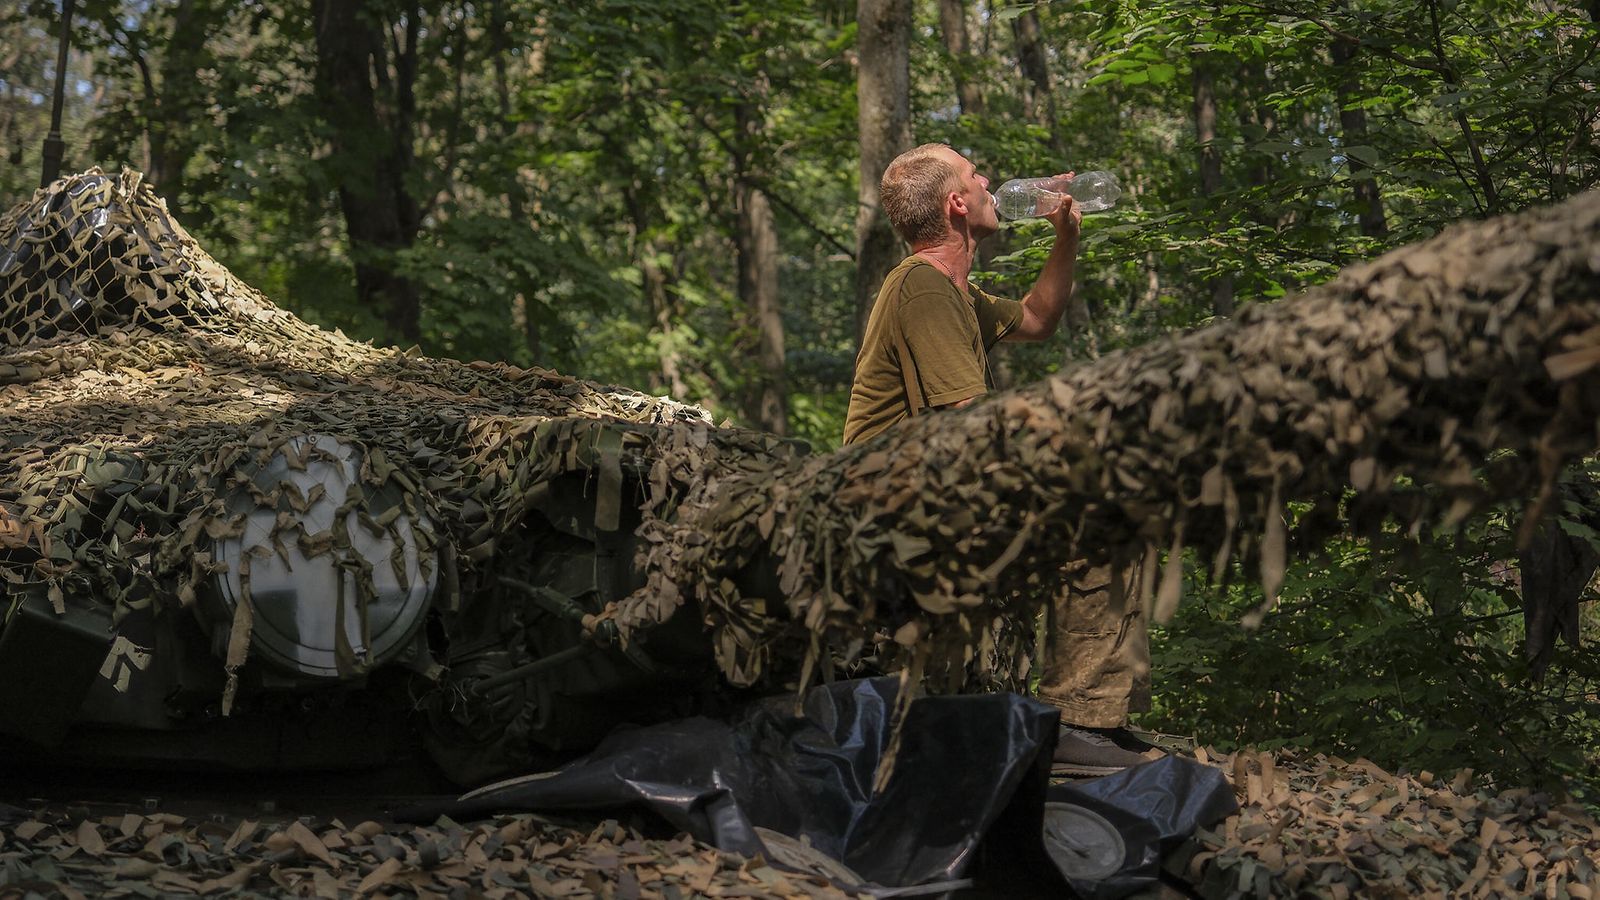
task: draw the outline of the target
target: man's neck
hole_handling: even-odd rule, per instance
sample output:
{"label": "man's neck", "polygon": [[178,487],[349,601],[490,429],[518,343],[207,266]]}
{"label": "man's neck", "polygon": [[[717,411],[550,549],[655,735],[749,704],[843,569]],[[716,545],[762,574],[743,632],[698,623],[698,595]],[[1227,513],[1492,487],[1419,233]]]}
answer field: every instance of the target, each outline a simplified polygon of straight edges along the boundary
{"label": "man's neck", "polygon": [[968,277],[972,267],[975,244],[968,237],[951,232],[943,240],[917,245],[914,249],[915,254],[928,260],[948,276],[957,289],[964,293],[969,292]]}

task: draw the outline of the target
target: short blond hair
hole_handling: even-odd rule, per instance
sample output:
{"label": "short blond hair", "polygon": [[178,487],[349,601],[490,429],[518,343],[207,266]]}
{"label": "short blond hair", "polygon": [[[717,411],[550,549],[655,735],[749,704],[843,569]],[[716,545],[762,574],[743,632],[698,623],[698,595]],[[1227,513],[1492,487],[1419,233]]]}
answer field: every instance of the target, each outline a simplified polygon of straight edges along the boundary
{"label": "short blond hair", "polygon": [[911,245],[941,239],[947,227],[944,205],[948,193],[954,188],[958,173],[939,151],[948,150],[948,145],[941,143],[927,143],[898,155],[886,168],[880,184],[880,203],[896,232]]}

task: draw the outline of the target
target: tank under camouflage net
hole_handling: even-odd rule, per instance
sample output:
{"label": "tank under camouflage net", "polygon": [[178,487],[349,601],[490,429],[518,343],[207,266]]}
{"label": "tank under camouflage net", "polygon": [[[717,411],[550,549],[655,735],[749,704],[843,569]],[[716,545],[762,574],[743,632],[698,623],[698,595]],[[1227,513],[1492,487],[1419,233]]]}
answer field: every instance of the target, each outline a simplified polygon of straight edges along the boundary
{"label": "tank under camouflage net", "polygon": [[[0,676],[15,675],[0,707],[34,711],[2,719],[37,743],[64,740],[81,697],[86,718],[165,727],[254,710],[269,697],[361,681],[388,663],[407,672],[407,698],[442,719],[453,740],[482,743],[543,733],[559,745],[557,711],[528,697],[536,683],[545,697],[664,679],[643,643],[598,654],[584,635],[609,637],[604,608],[635,586],[633,536],[645,495],[667,487],[650,481],[654,431],[677,422],[710,429],[704,410],[532,368],[433,359],[359,342],[305,323],[239,281],[196,245],[134,172],[112,177],[94,170],[58,181],[0,219],[0,601],[8,643],[0,645]],[[74,663],[42,668],[25,641],[58,632],[73,623]],[[756,432],[722,431],[717,438],[756,460],[794,453],[792,446]],[[517,667],[566,649],[571,660],[537,677],[519,677]],[[679,653],[684,669],[704,669],[710,655],[701,647]],[[136,716],[141,679],[160,684]],[[671,509],[671,498],[652,496],[653,508]],[[38,690],[56,698],[42,713]],[[492,691],[471,688],[499,676]]]}

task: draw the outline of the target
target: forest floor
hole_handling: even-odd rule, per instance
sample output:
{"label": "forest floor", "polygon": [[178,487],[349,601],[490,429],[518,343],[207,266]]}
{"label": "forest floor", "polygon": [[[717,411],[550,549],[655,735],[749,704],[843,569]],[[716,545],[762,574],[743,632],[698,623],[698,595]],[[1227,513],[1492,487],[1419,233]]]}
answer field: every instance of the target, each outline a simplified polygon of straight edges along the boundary
{"label": "forest floor", "polygon": [[[847,897],[824,879],[779,870],[762,861],[722,852],[684,836],[666,837],[650,822],[577,822],[524,814],[462,824],[442,818],[429,826],[400,825],[387,815],[299,815],[267,803],[254,810],[148,800],[141,804],[39,802],[0,807],[0,896],[143,897],[228,893],[232,896],[593,896],[623,898],[746,897]],[[1242,810],[1167,858],[1167,868],[1201,897],[1331,897],[1518,896],[1591,898],[1600,888],[1600,823],[1581,806],[1520,788],[1499,790],[1475,783],[1469,770],[1446,780],[1427,773],[1396,775],[1364,760],[1248,752],[1227,756],[1200,749],[1196,758],[1223,769],[1234,783]],[[1163,896],[1184,895],[1169,885]]]}

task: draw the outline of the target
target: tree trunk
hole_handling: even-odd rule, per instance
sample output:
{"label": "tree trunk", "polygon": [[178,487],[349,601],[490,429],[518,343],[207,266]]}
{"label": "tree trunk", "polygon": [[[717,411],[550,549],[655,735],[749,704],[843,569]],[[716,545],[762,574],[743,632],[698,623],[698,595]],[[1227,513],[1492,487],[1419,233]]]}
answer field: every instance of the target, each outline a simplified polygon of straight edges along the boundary
{"label": "tree trunk", "polygon": [[392,78],[382,33],[375,20],[378,13],[367,8],[364,0],[312,0],[317,56],[316,87],[333,152],[330,164],[338,176],[340,204],[344,216],[360,301],[379,313],[391,342],[414,343],[420,339],[420,295],[416,285],[395,271],[395,253],[412,247],[421,225],[418,205],[404,185],[413,163],[416,56],[420,12],[414,4],[407,10],[405,42],[398,46]]}
{"label": "tree trunk", "polygon": [[941,33],[947,51],[951,59],[951,70],[956,94],[962,115],[977,116],[983,113],[983,98],[980,84],[972,78],[973,57],[971,51],[965,0],[940,0]]}
{"label": "tree trunk", "polygon": [[[507,62],[510,52],[508,31],[510,24],[505,7],[505,0],[494,0],[490,10],[490,51],[498,116],[497,124],[501,139],[509,146],[514,140],[516,129],[512,114]],[[522,312],[523,340],[535,365],[543,363],[544,351],[541,323],[534,304],[520,292],[513,300],[514,305],[519,302]],[[527,218],[522,186],[516,167],[504,174],[504,196],[511,228],[532,227]]]}
{"label": "tree trunk", "polygon": [[[746,389],[745,417],[770,433],[787,434],[787,417],[784,333],[779,303],[778,237],[770,200],[752,177],[749,153],[742,151],[735,156],[735,239],[738,274],[738,292],[758,342],[758,375]],[[741,148],[749,148],[762,138],[764,119],[757,104],[744,102],[735,108],[736,133]]]}
{"label": "tree trunk", "polygon": [[740,296],[759,343],[758,362],[759,376],[749,388],[746,409],[747,418],[765,430],[781,435],[787,433],[787,419],[784,334],[778,299],[778,239],[771,206],[765,193],[745,180],[737,187],[736,208],[737,221],[736,236]]}
{"label": "tree trunk", "polygon": [[660,379],[653,379],[652,390],[666,390],[674,398],[686,398],[690,393],[685,376],[681,351],[677,346],[676,331],[681,312],[672,292],[674,272],[659,263],[663,250],[652,238],[638,244],[644,295],[657,331],[661,335],[658,356]]}
{"label": "tree trunk", "polygon": [[[196,0],[181,0],[171,9],[172,29],[164,46],[159,68],[160,82],[154,94],[146,97],[152,104],[146,127],[149,152],[148,178],[160,191],[174,212],[181,212],[184,172],[197,147],[191,130],[199,113],[193,74],[205,65],[207,36],[214,24],[215,16],[197,8]],[[146,81],[147,96],[152,86]]]}
{"label": "tree trunk", "polygon": [[[658,372],[652,375],[649,387],[654,391],[666,390],[674,398],[685,398],[689,393],[675,334],[681,313],[672,291],[673,271],[659,264],[663,252],[651,232],[650,215],[642,195],[643,187],[638,177],[631,177],[623,188],[623,201],[627,211],[633,254],[639,262],[643,298],[658,334]],[[607,145],[620,161],[627,158],[608,134]]]}
{"label": "tree trunk", "polygon": [[1524,621],[1524,650],[1534,679],[1540,678],[1551,661],[1559,638],[1577,649],[1581,640],[1580,605],[1600,564],[1600,553],[1588,539],[1566,533],[1561,520],[1570,516],[1585,528],[1600,526],[1600,511],[1593,509],[1600,496],[1600,485],[1580,467],[1575,467],[1560,481],[1551,514],[1546,515],[1533,531],[1531,538],[1518,552],[1518,566]]}
{"label": "tree trunk", "polygon": [[1024,76],[1030,117],[1046,129],[1052,147],[1059,154],[1063,148],[1057,125],[1057,113],[1052,91],[1047,58],[1044,48],[1037,13],[1031,9],[1012,20],[1012,29],[1016,45],[1018,66]]}
{"label": "tree trunk", "polygon": [[[1276,112],[1260,99],[1261,95],[1272,92],[1270,86],[1264,84],[1265,74],[1261,67],[1246,64],[1239,70],[1238,87],[1235,92],[1241,129],[1247,133],[1252,129],[1259,129],[1262,134],[1269,136],[1275,131]],[[1251,188],[1262,188],[1272,182],[1274,156],[1262,153],[1251,154],[1244,176]],[[1260,205],[1252,204],[1252,217],[1263,225],[1273,225],[1273,220]]]}
{"label": "tree trunk", "polygon": [[[1215,142],[1217,110],[1213,77],[1206,57],[1198,55],[1193,58],[1193,109],[1202,195],[1209,197],[1219,192],[1222,185],[1221,157]],[[1231,316],[1234,311],[1234,280],[1231,274],[1217,277],[1209,285],[1213,314],[1220,316]]]}
{"label": "tree trunk", "polygon": [[1301,297],[1246,309],[1238,318],[1115,354],[957,411],[912,418],[875,439],[820,457],[775,457],[770,438],[722,431],[662,438],[677,481],[659,501],[672,518],[647,527],[646,586],[618,610],[624,627],[654,622],[687,599],[714,629],[725,674],[750,682],[773,660],[816,660],[817,647],[868,647],[875,629],[895,637],[878,651],[900,653],[913,675],[938,670],[965,679],[967,662],[1004,681],[1032,645],[1029,629],[1000,630],[1047,603],[1050,574],[1072,559],[1123,561],[1170,553],[1161,575],[1127,587],[1150,599],[1159,618],[1171,615],[1183,583],[1182,549],[1192,545],[1219,572],[1236,556],[1255,562],[1269,603],[1282,583],[1289,546],[1283,511],[1293,501],[1330,502],[1348,518],[1306,516],[1295,537],[1313,547],[1333,534],[1379,532],[1387,519],[1447,528],[1490,501],[1538,495],[1533,521],[1565,464],[1600,447],[1600,190],[1557,206],[1456,228],[1347,271]]}
{"label": "tree trunk", "polygon": [[880,208],[879,187],[883,172],[895,156],[912,146],[909,98],[909,46],[912,21],[911,0],[858,0],[858,122],[860,146],[858,204],[856,223],[856,337],[858,347],[875,297],[886,275],[903,257],[905,248]]}
{"label": "tree trunk", "polygon": [[[1346,147],[1367,145],[1367,123],[1364,110],[1357,105],[1360,87],[1358,70],[1355,64],[1357,49],[1354,40],[1336,39],[1332,47],[1332,58],[1338,73],[1338,98],[1343,139]],[[1382,239],[1388,235],[1385,215],[1375,173],[1361,160],[1346,154],[1346,163],[1349,167],[1352,190],[1361,230],[1365,236]]]}

